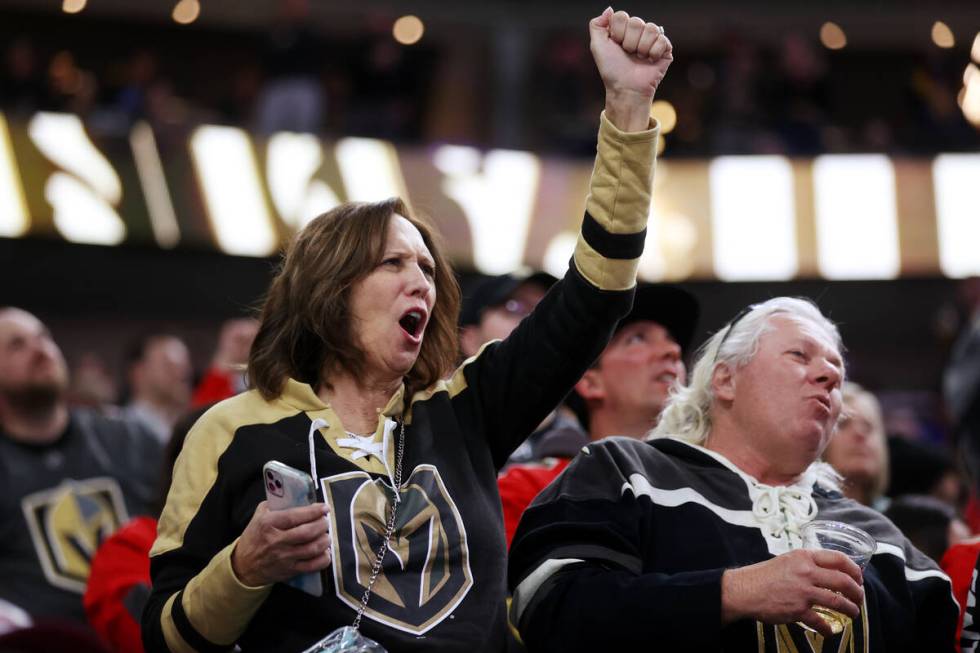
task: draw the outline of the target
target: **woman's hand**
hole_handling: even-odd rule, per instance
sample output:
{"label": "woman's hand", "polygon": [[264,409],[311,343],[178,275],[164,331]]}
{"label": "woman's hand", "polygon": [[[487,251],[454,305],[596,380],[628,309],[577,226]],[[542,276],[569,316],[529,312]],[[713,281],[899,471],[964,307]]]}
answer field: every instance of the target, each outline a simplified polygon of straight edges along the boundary
{"label": "woman's hand", "polygon": [[606,114],[616,127],[624,131],[644,131],[649,125],[649,109],[656,90],[673,58],[671,43],[654,23],[645,22],[637,17],[631,17],[624,11],[615,12],[608,7],[601,15],[590,21],[590,48],[606,90]]}
{"label": "woman's hand", "polygon": [[742,618],[749,618],[770,624],[802,622],[826,637],[834,635],[830,626],[813,610],[813,606],[821,606],[835,610],[853,618],[858,617],[864,596],[861,569],[841,552],[822,550],[795,550],[757,564],[725,571],[722,577],[722,623],[727,624]]}
{"label": "woman's hand", "polygon": [[327,517],[329,510],[324,503],[281,510],[268,510],[267,501],[260,502],[232,553],[231,561],[234,573],[244,585],[255,587],[282,581],[301,573],[322,570],[331,564],[330,540]]}

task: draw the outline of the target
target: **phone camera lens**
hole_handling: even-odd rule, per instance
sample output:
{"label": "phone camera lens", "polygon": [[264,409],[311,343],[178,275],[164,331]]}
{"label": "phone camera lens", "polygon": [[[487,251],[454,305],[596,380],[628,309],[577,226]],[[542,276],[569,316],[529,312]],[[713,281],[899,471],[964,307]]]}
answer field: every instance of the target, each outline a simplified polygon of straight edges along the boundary
{"label": "phone camera lens", "polygon": [[266,475],[269,480],[273,479],[273,475],[271,471],[266,471]]}
{"label": "phone camera lens", "polygon": [[275,487],[272,482],[268,483],[268,487],[270,491],[275,491]]}
{"label": "phone camera lens", "polygon": [[282,484],[280,480],[276,479],[274,482],[275,486],[277,489],[281,489],[282,488]]}

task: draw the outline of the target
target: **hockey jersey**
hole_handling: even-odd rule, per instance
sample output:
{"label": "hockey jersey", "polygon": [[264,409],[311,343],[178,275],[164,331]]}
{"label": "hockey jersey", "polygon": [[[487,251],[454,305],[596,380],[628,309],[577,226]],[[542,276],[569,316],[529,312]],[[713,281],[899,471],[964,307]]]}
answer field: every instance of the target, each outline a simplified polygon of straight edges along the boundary
{"label": "hockey jersey", "polygon": [[[523,517],[510,550],[509,582],[514,594],[512,615],[530,651],[633,650],[640,641],[654,650],[747,652],[755,653],[864,651],[870,653],[953,651],[958,610],[948,578],[925,556],[915,549],[886,518],[828,488],[813,465],[795,485],[777,488],[759,483],[718,453],[673,438],[645,442],[619,437],[588,445],[557,480],[538,496]],[[799,546],[798,526],[813,518],[842,521],[864,529],[877,540],[877,549],[864,573],[865,602],[860,615],[838,635],[827,640],[794,624],[771,625],[748,620],[721,626],[721,577],[726,569],[760,562]]]}

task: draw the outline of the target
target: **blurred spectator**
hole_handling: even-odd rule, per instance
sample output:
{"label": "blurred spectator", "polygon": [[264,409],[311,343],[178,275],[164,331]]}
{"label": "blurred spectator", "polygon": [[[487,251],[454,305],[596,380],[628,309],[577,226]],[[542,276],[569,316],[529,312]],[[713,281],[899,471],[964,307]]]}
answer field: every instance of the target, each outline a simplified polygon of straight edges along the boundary
{"label": "blurred spectator", "polygon": [[[473,283],[469,289],[464,293],[460,315],[460,352],[464,358],[473,357],[488,342],[506,338],[543,298],[556,279],[548,273],[537,272],[523,278],[508,274],[481,278]],[[545,438],[561,436],[580,439],[585,437],[583,430],[569,409],[562,406],[552,412],[525,441],[511,455],[508,464],[540,459],[535,446]]]}
{"label": "blurred spectator", "polygon": [[152,516],[137,517],[121,528],[101,545],[92,560],[91,571],[83,599],[85,610],[90,624],[115,653],[142,653],[140,615],[149,595],[151,583],[149,553],[157,534],[157,518],[165,503],[171,485],[173,466],[183,446],[184,439],[196,421],[211,405],[207,405],[182,416],[175,424],[172,436],[167,444],[159,476],[158,494],[154,503]]}
{"label": "blurred spectator", "polygon": [[550,274],[538,272],[522,279],[510,274],[482,278],[474,281],[464,294],[460,317],[460,351],[465,358],[475,355],[486,342],[506,338],[542,299],[555,280]]}
{"label": "blurred spectator", "polygon": [[57,651],[69,651],[73,653],[108,653],[106,649],[96,635],[83,626],[69,622],[57,621],[45,621],[24,629],[12,631],[5,635],[0,636],[0,653],[51,653]]}
{"label": "blurred spectator", "polygon": [[975,494],[980,480],[980,276],[963,280],[959,289],[964,318],[962,329],[953,346],[949,361],[944,372],[943,384],[944,398],[950,414],[956,440],[969,472]]}
{"label": "blurred spectator", "polygon": [[958,516],[954,508],[935,497],[916,495],[906,495],[893,499],[884,513],[918,549],[939,563],[949,547],[966,539],[970,536],[967,526]]}
{"label": "blurred spectator", "polygon": [[259,324],[257,320],[249,318],[227,320],[222,326],[216,350],[210,366],[201,379],[194,391],[191,403],[193,407],[204,406],[227,398],[246,390],[246,385],[244,373],[252,343],[257,332]]}
{"label": "blurred spectator", "polygon": [[279,131],[306,132],[319,132],[323,125],[327,102],[320,76],[324,58],[322,46],[310,28],[308,0],[279,0],[279,16],[266,45],[265,62],[267,78],[259,96],[257,113],[259,132],[269,134]]}
{"label": "blurred spectator", "polygon": [[175,422],[190,406],[193,370],[189,351],[183,341],[174,335],[159,334],[140,339],[132,346],[127,356],[127,376],[129,391],[128,402],[124,410],[125,415],[140,422],[156,436],[162,446],[168,441]]}
{"label": "blurred spectator", "polygon": [[889,483],[887,495],[892,498],[912,494],[932,496],[954,507],[960,506],[963,501],[965,489],[951,454],[938,446],[901,437],[889,436],[888,441],[888,455],[890,462]]}
{"label": "blurred spectator", "polygon": [[843,404],[840,423],[824,453],[824,460],[830,464],[844,477],[843,490],[845,495],[865,505],[875,507],[887,488],[889,467],[887,442],[880,405],[874,395],[855,383],[845,383],[842,390]]}
{"label": "blurred spectator", "polygon": [[10,42],[5,53],[2,74],[0,78],[0,96],[6,109],[20,116],[28,116],[43,104],[44,88],[43,78],[39,72],[38,55],[32,41],[24,36]]}
{"label": "blurred spectator", "polygon": [[158,442],[137,424],[109,418],[87,410],[69,409],[65,399],[69,381],[65,360],[46,328],[35,316],[17,308],[0,308],[0,598],[23,608],[37,622],[39,618],[85,619],[80,597],[89,573],[91,557],[101,542],[131,516],[147,512],[154,496],[153,478],[162,453]]}
{"label": "blurred spectator", "polygon": [[696,298],[684,290],[666,285],[638,284],[632,311],[618,323],[610,341],[594,364],[584,373],[567,400],[588,432],[548,432],[536,443],[532,453],[535,457],[532,462],[510,466],[498,479],[508,545],[513,537],[522,514],[537,494],[559,475],[583,446],[610,436],[624,436],[642,439],[655,426],[673,387],[686,384],[686,370],[683,358],[692,340],[700,311]]}
{"label": "blurred spectator", "polygon": [[48,70],[44,109],[53,111],[74,113],[86,118],[94,106],[98,88],[95,76],[90,71],[84,70],[78,66],[74,55],[68,49],[55,53],[48,65]]}
{"label": "blurred spectator", "polygon": [[[975,537],[951,545],[943,556],[941,563],[941,568],[951,579],[954,595],[960,607],[960,613],[957,630],[961,635],[963,631],[964,616],[969,606],[975,605],[975,601],[971,602],[969,596],[971,585],[977,577],[975,572],[980,552],[980,538]],[[974,642],[968,642],[961,639],[960,643],[964,650],[975,653],[976,643],[980,639],[980,635],[974,632],[972,638]],[[973,644],[972,648],[968,648],[969,644]],[[972,639],[968,634],[967,639]]]}
{"label": "blurred spectator", "polygon": [[74,407],[86,407],[102,412],[115,413],[114,407],[118,399],[116,383],[104,359],[95,352],[85,352],[78,357],[78,361],[70,373],[71,381],[68,394],[68,403]]}
{"label": "blurred spectator", "polygon": [[828,122],[829,104],[827,65],[822,53],[811,41],[796,33],[790,33],[784,37],[777,67],[778,74],[768,90],[767,102],[771,108],[773,121],[778,127],[787,154],[798,155],[823,151],[822,132]]}

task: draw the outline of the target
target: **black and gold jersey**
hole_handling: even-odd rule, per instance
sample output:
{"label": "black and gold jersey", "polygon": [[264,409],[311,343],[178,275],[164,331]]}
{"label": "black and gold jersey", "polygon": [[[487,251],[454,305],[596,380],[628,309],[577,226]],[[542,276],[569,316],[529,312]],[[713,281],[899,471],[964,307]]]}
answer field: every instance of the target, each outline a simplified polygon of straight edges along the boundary
{"label": "black and gold jersey", "polygon": [[130,517],[148,512],[154,500],[162,463],[162,451],[155,437],[134,423],[105,417],[89,411],[72,411],[66,431],[54,442],[42,445],[17,442],[0,433],[0,598],[19,606],[36,618],[68,618],[85,621],[82,599],[94,553],[101,543]]}
{"label": "black and gold jersey", "polygon": [[[219,404],[204,415],[190,433],[175,468],[174,480],[151,556],[153,591],[142,624],[147,651],[180,653],[230,650],[236,643],[244,651],[301,651],[333,630],[352,623],[372,569],[395,493],[399,495],[397,523],[360,628],[364,635],[381,643],[389,651],[500,651],[505,646],[506,553],[496,475],[511,453],[558,403],[604,347],[617,320],[629,311],[650,203],[656,131],[621,133],[603,117],[585,224],[568,273],[506,340],[489,344],[447,379],[405,400],[399,391],[381,413],[373,436],[352,436],[310,386],[290,380],[280,398],[266,402],[254,390]],[[254,588],[243,586],[231,571],[230,556],[236,541],[263,497],[262,466],[272,458],[299,469],[314,470],[330,513],[333,563],[324,573],[324,595],[317,599],[283,584]],[[403,480],[398,489],[390,482],[395,461],[394,420],[405,421]]]}
{"label": "black and gold jersey", "polygon": [[[718,453],[669,437],[646,442],[625,438],[612,438],[588,445],[557,480],[544,490],[525,512],[510,549],[509,582],[515,594],[512,615],[531,651],[639,650],[644,642],[649,650],[757,653],[876,653],[953,651],[958,610],[948,578],[881,514],[844,497],[822,479],[819,465],[813,465],[797,484],[784,487],[764,486]],[[798,527],[810,519],[842,520],[872,534],[878,547],[864,573],[865,602],[859,619],[849,620],[840,634],[828,640],[795,624],[771,625],[746,619],[721,627],[721,576],[725,570],[760,562],[799,546]]]}

